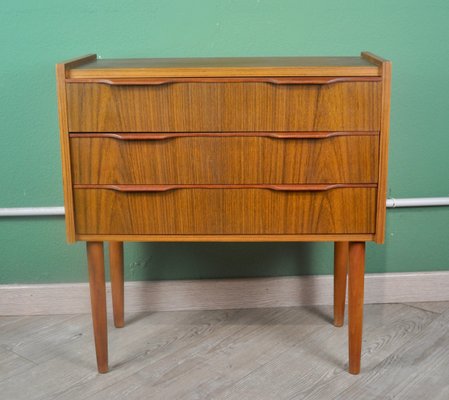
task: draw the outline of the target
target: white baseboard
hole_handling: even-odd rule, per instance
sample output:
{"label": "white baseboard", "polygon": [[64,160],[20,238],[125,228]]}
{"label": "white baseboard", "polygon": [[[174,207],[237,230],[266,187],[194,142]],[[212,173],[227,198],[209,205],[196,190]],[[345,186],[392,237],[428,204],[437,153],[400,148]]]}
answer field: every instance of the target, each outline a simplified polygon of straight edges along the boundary
{"label": "white baseboard", "polygon": [[[125,312],[154,311],[222,309],[274,307],[333,304],[333,276],[325,276],[309,276],[237,279],[130,282],[125,283]],[[90,313],[89,290],[86,282],[76,284],[41,284],[19,285],[0,285],[0,315],[28,315]],[[449,272],[438,272],[367,274],[365,286],[365,303],[388,303],[438,301],[449,301]],[[110,288],[108,284],[108,310],[111,311]]]}

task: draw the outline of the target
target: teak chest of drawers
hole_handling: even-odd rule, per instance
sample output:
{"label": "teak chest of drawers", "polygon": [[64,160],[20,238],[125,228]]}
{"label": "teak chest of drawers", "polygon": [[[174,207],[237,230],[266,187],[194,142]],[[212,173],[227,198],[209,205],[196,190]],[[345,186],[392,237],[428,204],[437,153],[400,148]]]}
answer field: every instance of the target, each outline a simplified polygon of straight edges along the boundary
{"label": "teak chest of drawers", "polygon": [[349,278],[348,301],[349,337],[349,372],[359,373],[362,331],[365,241],[383,243],[384,237],[391,63],[370,53],[362,53],[361,57],[319,57],[101,60],[91,55],[57,65],[57,77],[67,234],[68,241],[86,240],[97,360],[99,372],[108,371],[106,311],[103,242],[110,241],[110,263],[115,327],[124,326],[123,296],[123,241],[335,241],[334,282],[334,320],[336,327],[343,324],[347,270]]}

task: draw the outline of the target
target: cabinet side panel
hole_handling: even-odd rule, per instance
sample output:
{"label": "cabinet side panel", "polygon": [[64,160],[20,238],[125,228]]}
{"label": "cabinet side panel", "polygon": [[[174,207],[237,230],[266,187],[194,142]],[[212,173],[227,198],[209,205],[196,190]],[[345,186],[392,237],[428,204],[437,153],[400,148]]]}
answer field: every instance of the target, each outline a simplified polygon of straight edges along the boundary
{"label": "cabinet side panel", "polygon": [[67,104],[65,82],[65,64],[57,64],[56,69],[57,95],[59,120],[62,167],[65,215],[67,241],[71,243],[75,242],[75,229],[74,216],[73,197],[71,171],[70,154],[70,144],[68,132],[67,108]]}
{"label": "cabinet side panel", "polygon": [[387,190],[388,156],[389,131],[390,125],[390,108],[391,86],[391,61],[384,61],[382,64],[382,98],[381,123],[380,140],[379,163],[378,193],[377,206],[376,229],[375,241],[378,243],[384,243],[385,237],[386,204]]}

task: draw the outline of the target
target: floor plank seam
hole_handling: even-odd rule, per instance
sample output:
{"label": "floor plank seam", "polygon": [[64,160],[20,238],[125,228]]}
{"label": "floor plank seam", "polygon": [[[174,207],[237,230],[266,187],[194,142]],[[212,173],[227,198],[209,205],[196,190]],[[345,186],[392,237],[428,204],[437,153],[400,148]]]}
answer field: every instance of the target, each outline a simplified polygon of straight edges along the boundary
{"label": "floor plank seam", "polygon": [[399,303],[397,304],[401,304],[411,308],[418,309],[418,310],[427,312],[436,315],[434,316],[438,316],[442,314],[442,313],[435,311],[429,310],[422,307],[417,306],[412,304],[406,303]]}
{"label": "floor plank seam", "polygon": [[[272,359],[269,360],[253,369],[243,376],[234,381],[226,386],[220,389],[220,391],[216,394],[220,395],[227,391],[228,389],[237,385],[241,382],[245,380],[250,375],[255,373],[259,370],[263,368],[268,364],[274,360]],[[276,354],[276,358],[281,356],[285,353],[289,351],[291,351],[292,350],[288,348]],[[226,397],[220,397],[221,399],[225,399],[230,397],[228,396]]]}
{"label": "floor plank seam", "polygon": [[[71,389],[77,386],[81,384],[79,383],[84,383],[93,379],[99,378],[102,375],[96,372],[92,373],[88,374],[78,381],[59,392],[53,394],[50,400],[55,400],[59,399],[67,393]],[[86,399],[88,398],[83,398]]]}
{"label": "floor plank seam", "polygon": [[[30,369],[38,368],[40,366],[37,364],[33,364],[29,369],[25,369],[25,370],[11,376],[7,376],[4,378],[0,378],[0,385],[5,383],[7,381],[14,377],[17,377],[26,374],[28,374]],[[1,392],[1,386],[0,388],[0,394]]]}
{"label": "floor plank seam", "polygon": [[37,366],[40,364],[36,362],[30,359],[29,359],[22,355],[18,353],[12,349],[8,347],[7,349],[12,353],[13,353],[17,356],[31,363],[35,366]]}

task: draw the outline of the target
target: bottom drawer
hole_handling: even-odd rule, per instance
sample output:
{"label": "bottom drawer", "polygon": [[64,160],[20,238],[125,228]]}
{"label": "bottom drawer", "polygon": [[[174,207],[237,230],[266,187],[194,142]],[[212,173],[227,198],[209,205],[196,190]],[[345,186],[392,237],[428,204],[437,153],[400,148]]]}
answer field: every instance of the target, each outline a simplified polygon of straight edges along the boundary
{"label": "bottom drawer", "polygon": [[135,235],[168,234],[208,234],[213,235],[236,234],[330,234],[373,233],[375,228],[376,187],[367,187],[333,188],[328,190],[312,191],[289,191],[254,188],[200,188],[196,187],[158,192],[131,192],[94,188],[75,188],[74,195],[76,232],[80,234],[131,234]]}

